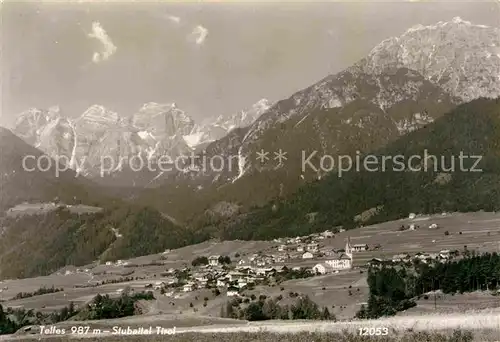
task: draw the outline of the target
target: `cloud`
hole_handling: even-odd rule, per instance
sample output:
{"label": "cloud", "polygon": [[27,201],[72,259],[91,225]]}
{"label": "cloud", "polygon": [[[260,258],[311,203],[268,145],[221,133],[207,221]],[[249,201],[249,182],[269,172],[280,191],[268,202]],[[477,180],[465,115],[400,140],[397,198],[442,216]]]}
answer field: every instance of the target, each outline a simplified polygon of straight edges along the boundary
{"label": "cloud", "polygon": [[93,55],[92,62],[97,63],[108,60],[112,55],[116,52],[117,48],[113,43],[111,39],[106,32],[99,22],[92,22],[92,32],[88,34],[89,37],[96,39],[100,41],[102,45],[102,50],[99,52],[95,52]]}
{"label": "cloud", "polygon": [[180,23],[181,19],[180,17],[171,15],[168,15],[167,18],[171,21],[175,23]]}
{"label": "cloud", "polygon": [[208,35],[208,29],[200,25],[197,25],[193,30],[190,35],[192,37],[195,39],[195,43],[198,45],[199,45],[203,44],[205,40]]}

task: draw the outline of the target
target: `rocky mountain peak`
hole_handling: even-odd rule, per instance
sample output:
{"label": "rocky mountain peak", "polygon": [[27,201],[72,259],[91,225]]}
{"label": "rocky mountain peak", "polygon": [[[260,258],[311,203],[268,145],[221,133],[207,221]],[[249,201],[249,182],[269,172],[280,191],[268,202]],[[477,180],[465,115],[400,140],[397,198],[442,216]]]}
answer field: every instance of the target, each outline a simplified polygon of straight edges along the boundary
{"label": "rocky mountain peak", "polygon": [[132,117],[132,122],[133,126],[140,130],[147,131],[156,136],[166,135],[170,136],[178,134],[185,135],[191,133],[195,124],[194,120],[182,110],[177,107],[176,103],[166,104],[161,104],[154,102],[150,102],[143,105]]}
{"label": "rocky mountain peak", "polygon": [[235,128],[245,127],[250,125],[254,122],[264,113],[270,108],[272,104],[269,100],[265,99],[261,99],[255,103],[249,108],[241,111],[232,115],[225,116],[221,115],[216,118],[214,122],[214,126],[219,126],[223,128],[227,131],[230,131]]}
{"label": "rocky mountain peak", "polygon": [[38,136],[43,128],[49,123],[61,117],[60,109],[59,106],[52,106],[47,110],[43,110],[36,108],[31,108],[18,115],[13,131],[18,136],[30,144],[35,145],[37,144]]}
{"label": "rocky mountain peak", "polygon": [[77,120],[78,123],[93,123],[100,126],[109,126],[116,125],[120,121],[118,113],[110,110],[101,105],[96,104],[88,108]]}
{"label": "rocky mountain peak", "polygon": [[439,85],[451,95],[459,98],[465,102],[481,97],[493,98],[500,96],[500,28],[476,25],[459,17],[455,17],[450,21],[427,26],[421,25],[414,26],[398,37],[393,37],[385,40],[375,47],[366,58],[358,64],[366,74],[381,74],[404,67],[418,72],[431,81]]}

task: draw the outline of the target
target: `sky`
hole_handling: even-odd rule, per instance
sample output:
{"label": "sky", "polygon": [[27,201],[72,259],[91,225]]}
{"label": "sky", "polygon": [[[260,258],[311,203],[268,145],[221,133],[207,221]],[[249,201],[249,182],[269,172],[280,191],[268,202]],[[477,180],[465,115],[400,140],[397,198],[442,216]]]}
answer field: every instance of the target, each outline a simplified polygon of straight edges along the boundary
{"label": "sky", "polygon": [[458,16],[478,24],[500,26],[500,2],[425,1],[289,2],[280,1],[271,3],[262,1],[244,2],[213,0],[209,3],[166,3],[96,2],[58,2],[4,3],[2,7],[1,106],[0,124],[11,127],[17,114],[31,107],[46,108],[57,104],[67,116],[78,117],[91,105],[100,104],[123,115],[133,114],[146,102],[175,103],[196,120],[223,114],[231,114],[248,107],[262,98],[277,101],[351,65],[369,53],[372,48],[384,39],[401,34],[416,24],[429,25]]}

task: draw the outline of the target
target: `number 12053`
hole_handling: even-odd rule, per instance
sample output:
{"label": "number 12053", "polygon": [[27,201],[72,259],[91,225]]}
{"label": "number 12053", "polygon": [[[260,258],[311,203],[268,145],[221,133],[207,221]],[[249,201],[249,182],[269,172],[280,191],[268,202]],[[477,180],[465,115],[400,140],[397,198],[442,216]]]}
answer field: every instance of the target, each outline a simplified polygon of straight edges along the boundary
{"label": "number 12053", "polygon": [[388,335],[389,330],[385,327],[379,327],[375,328],[359,328],[359,335],[364,336],[379,336]]}

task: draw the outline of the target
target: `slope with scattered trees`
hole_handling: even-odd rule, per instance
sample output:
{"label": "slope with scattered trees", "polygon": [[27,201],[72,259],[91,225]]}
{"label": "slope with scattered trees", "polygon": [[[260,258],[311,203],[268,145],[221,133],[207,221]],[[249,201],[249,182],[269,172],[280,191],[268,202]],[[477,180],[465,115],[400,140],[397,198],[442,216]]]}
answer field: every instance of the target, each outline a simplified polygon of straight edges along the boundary
{"label": "slope with scattered trees", "polygon": [[[353,168],[339,176],[335,170],[322,179],[302,187],[294,194],[285,198],[277,198],[266,205],[228,221],[206,221],[200,225],[217,226],[224,239],[270,239],[278,237],[302,235],[339,226],[350,228],[363,224],[372,224],[401,218],[412,212],[431,213],[446,211],[457,211],[466,212],[483,210],[492,211],[500,209],[500,99],[480,99],[460,106],[427,126],[404,136],[373,154],[379,163],[385,158],[390,157],[404,156],[405,170],[393,159],[385,160],[385,170],[378,163],[378,170],[364,169],[362,164],[359,170]],[[414,170],[421,166],[421,171],[411,171],[408,166],[410,156],[419,156],[423,158],[411,164]],[[482,156],[476,166],[476,158],[464,158],[462,168],[458,159],[461,154],[465,156]],[[359,222],[357,215],[369,211],[373,214]],[[450,171],[452,157],[455,161],[454,170]],[[314,221],[310,219],[310,213],[315,213]],[[425,152],[428,157],[425,165]],[[471,172],[478,169],[482,172]],[[364,156],[360,156],[361,164]]]}

